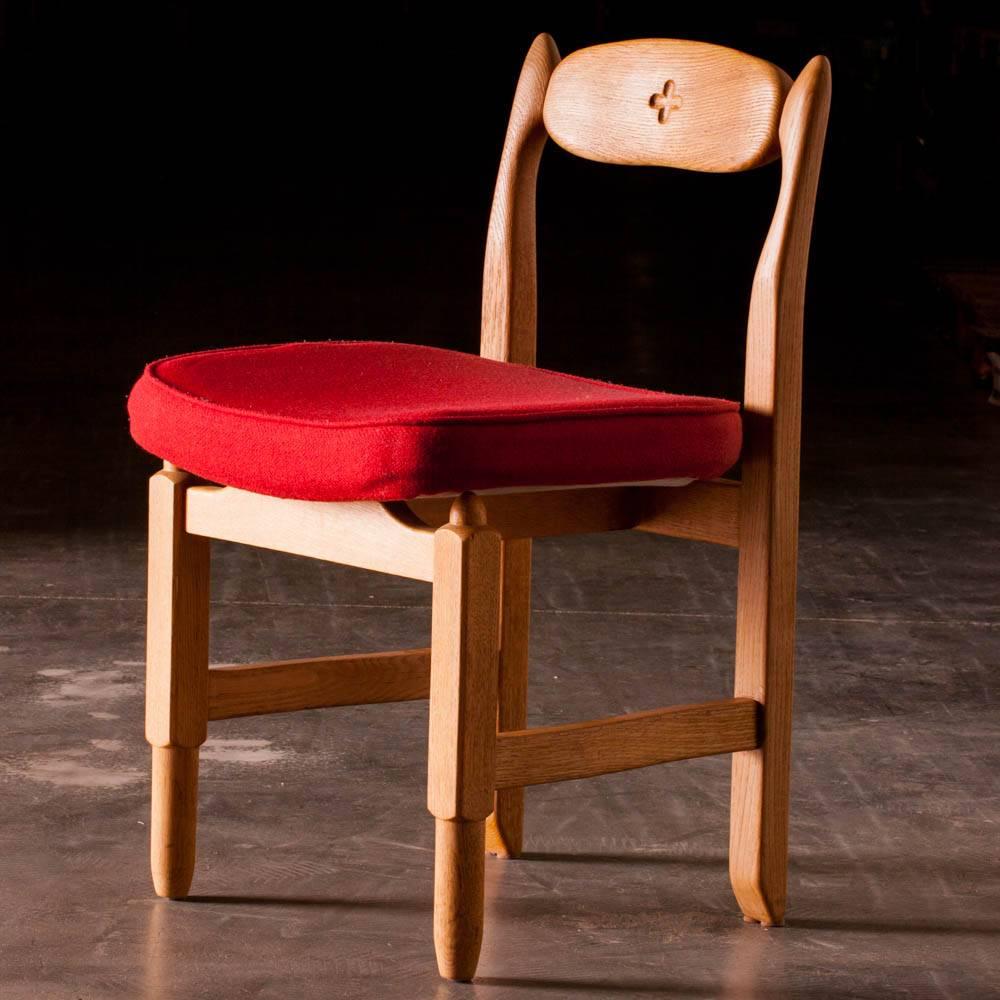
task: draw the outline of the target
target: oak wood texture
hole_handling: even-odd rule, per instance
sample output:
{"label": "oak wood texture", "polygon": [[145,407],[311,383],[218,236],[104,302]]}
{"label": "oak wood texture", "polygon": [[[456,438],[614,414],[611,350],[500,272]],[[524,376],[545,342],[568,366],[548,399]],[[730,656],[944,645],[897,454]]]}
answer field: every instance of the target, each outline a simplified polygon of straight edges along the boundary
{"label": "oak wood texture", "polygon": [[[628,487],[612,488],[580,488],[485,494],[478,495],[487,510],[490,524],[504,539],[535,538],[626,529],[632,527],[636,520],[635,498]],[[452,497],[409,500],[408,505],[419,519],[435,527],[447,521]]]}
{"label": "oak wood texture", "polygon": [[438,819],[484,820],[492,812],[499,653],[501,542],[499,535],[486,525],[485,512],[478,498],[461,497],[452,504],[452,521],[435,532],[435,581],[432,605],[432,640],[429,735],[429,772],[428,809]]}
{"label": "oak wood texture", "polygon": [[830,99],[830,68],[827,59],[817,56],[807,65],[791,89],[781,119],[782,178],[777,207],[756,272],[751,299],[745,380],[743,477],[740,495],[740,551],[737,621],[735,695],[757,699],[764,707],[764,739],[759,749],[733,755],[730,872],[734,892],[745,916],[771,926],[783,922],[786,899],[789,777],[794,651],[800,436],[802,332],[806,274],[812,219]]}
{"label": "oak wood texture", "polygon": [[147,613],[146,737],[151,746],[198,747],[207,735],[207,684],[209,616],[209,541],[184,531],[188,476],[174,469],[158,471],[150,478]]}
{"label": "oak wood texture", "polygon": [[496,784],[499,789],[585,778],[689,758],[748,750],[758,745],[758,704],[750,698],[735,698],[701,704],[683,705],[640,712],[604,719],[542,727],[498,734],[496,757]]}
{"label": "oak wood texture", "polygon": [[735,547],[739,545],[739,505],[740,485],[738,481],[719,479],[711,481],[694,482],[684,487],[647,488],[638,494],[639,513],[634,528],[649,533],[684,538]]}
{"label": "oak wood texture", "polygon": [[171,467],[152,475],[149,486],[148,612],[147,639],[146,736],[152,750],[150,857],[154,889],[160,897],[181,898],[188,893],[193,875],[196,845],[198,748],[207,736],[207,691],[209,599],[209,540],[187,534],[184,529],[186,492],[191,479],[183,472]]}
{"label": "oak wood texture", "polygon": [[212,720],[328,707],[418,700],[428,698],[430,679],[430,648],[400,651],[236,665],[212,666],[208,672],[208,719]]}
{"label": "oak wood texture", "polygon": [[[485,358],[534,366],[536,358],[537,292],[536,255],[536,191],[538,167],[547,136],[543,120],[543,105],[549,79],[561,56],[551,36],[543,33],[534,40],[522,67],[507,128],[490,215],[484,261],[480,353]],[[497,731],[521,727],[526,724],[532,542],[529,537],[504,542],[502,553],[502,581]],[[519,857],[523,840],[524,796],[522,788],[496,791],[493,812],[486,821],[486,844],[490,852],[502,858]]]}
{"label": "oak wood texture", "polygon": [[439,973],[443,978],[464,982],[471,981],[475,973],[483,938],[485,855],[484,823],[480,821],[453,821],[437,819],[435,823],[435,866],[433,932]]}
{"label": "oak wood texture", "polygon": [[[708,541],[735,547],[738,543],[738,498],[740,483],[728,480],[692,482],[685,486],[609,486],[550,489],[480,495],[490,524],[505,540],[636,529],[647,532]],[[408,501],[407,505],[421,522],[433,528],[447,522],[452,497],[432,497]]]}
{"label": "oak wood texture", "polygon": [[187,530],[194,534],[291,553],[430,582],[433,571],[433,533],[417,522],[409,523],[399,517],[399,505],[393,510],[378,501],[333,503],[282,499],[228,487],[196,486],[188,492]]}
{"label": "oak wood texture", "polygon": [[571,53],[554,70],[544,102],[544,121],[552,140],[576,155],[607,163],[666,166],[713,172],[743,171],[773,160],[778,154],[778,125],[783,101],[791,81],[783,71],[763,60],[729,48],[699,42],[667,39],[641,39],[593,46]]}
{"label": "oak wood texture", "polygon": [[[532,542],[528,539],[504,541],[502,548],[502,570],[497,733],[525,728],[527,720],[530,621],[531,613],[531,574]],[[486,842],[488,851],[500,857],[515,858],[520,856],[523,843],[524,797],[523,787],[495,790],[494,811],[486,820]]]}
{"label": "oak wood texture", "polygon": [[436,818],[438,852],[436,856],[434,937],[439,971],[446,979],[467,980],[474,974],[481,946],[483,917],[483,856],[485,848],[484,820],[493,811],[497,708],[501,566],[501,537],[486,525],[486,510],[478,498],[466,495],[453,502],[450,522],[435,532],[435,580],[433,597],[428,786],[428,809]]}
{"label": "oak wood texture", "polygon": [[199,761],[199,748],[154,746],[152,750],[150,863],[155,892],[159,897],[179,899],[188,895],[193,878],[196,856],[197,795]]}
{"label": "oak wood texture", "polygon": [[535,199],[538,166],[547,137],[543,119],[543,105],[550,76],[560,59],[553,38],[543,33],[535,39],[525,60],[517,86],[502,153],[488,228],[484,267],[481,337],[481,355],[496,360],[531,365],[535,363],[536,337],[536,222]]}

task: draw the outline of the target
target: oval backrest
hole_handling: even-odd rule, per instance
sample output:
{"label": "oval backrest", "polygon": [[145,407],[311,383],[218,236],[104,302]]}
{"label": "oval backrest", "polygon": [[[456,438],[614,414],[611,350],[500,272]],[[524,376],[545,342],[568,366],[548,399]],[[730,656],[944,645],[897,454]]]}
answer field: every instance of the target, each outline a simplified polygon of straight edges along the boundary
{"label": "oval backrest", "polygon": [[792,80],[779,68],[766,61],[728,48],[705,43],[668,39],[642,39],[593,46],[573,52],[555,67],[544,102],[544,123],[552,139],[568,151],[588,159],[617,164],[668,166],[710,172],[742,171],[768,162],[779,156],[778,131],[781,110]]}

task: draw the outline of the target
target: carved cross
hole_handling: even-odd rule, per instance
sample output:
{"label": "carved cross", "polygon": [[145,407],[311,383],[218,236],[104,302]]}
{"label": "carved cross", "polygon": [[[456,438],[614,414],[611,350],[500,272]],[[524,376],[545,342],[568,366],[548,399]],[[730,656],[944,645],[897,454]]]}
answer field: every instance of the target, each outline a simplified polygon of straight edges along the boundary
{"label": "carved cross", "polygon": [[654,93],[649,99],[649,106],[658,112],[658,123],[663,124],[668,122],[672,110],[679,109],[682,105],[682,99],[676,92],[675,81],[667,80],[664,84],[661,92]]}

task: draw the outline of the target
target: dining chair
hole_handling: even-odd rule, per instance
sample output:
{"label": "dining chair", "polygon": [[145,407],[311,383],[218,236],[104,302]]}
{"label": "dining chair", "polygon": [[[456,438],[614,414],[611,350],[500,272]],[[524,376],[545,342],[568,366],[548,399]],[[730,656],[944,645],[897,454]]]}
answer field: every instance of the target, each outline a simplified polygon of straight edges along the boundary
{"label": "dining chair", "polygon": [[[691,41],[646,39],[593,46],[561,60],[552,38],[541,34],[530,48],[516,89],[487,233],[480,356],[408,344],[329,341],[216,350],[161,359],[147,366],[128,399],[132,435],[165,464],[150,482],[146,738],[152,747],[151,866],[157,894],[182,899],[189,891],[194,869],[199,750],[211,720],[322,707],[430,698],[428,806],[436,821],[434,939],[441,976],[470,981],[476,970],[483,931],[484,853],[515,859],[521,853],[525,786],[577,779],[704,755],[733,754],[729,877],[745,920],[778,926],[785,912],[799,474],[802,331],[807,255],[830,96],[830,67],[823,56],[810,61],[795,82],[769,62],[730,49]],[[535,184],[540,155],[548,137],[573,154],[596,161],[717,172],[743,171],[781,158],[780,190],[750,296],[743,409],[736,402],[635,389],[536,368]],[[533,538],[631,529],[731,546],[739,550],[734,691],[731,697],[575,723],[526,726],[531,543]],[[209,667],[209,547],[214,538],[432,582],[431,648]],[[741,480],[718,478],[741,461]]]}

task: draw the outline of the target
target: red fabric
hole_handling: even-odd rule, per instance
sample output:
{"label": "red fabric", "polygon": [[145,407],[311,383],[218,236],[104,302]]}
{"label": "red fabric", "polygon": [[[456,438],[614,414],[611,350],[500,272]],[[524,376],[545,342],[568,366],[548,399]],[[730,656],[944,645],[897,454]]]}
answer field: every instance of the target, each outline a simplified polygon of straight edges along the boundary
{"label": "red fabric", "polygon": [[737,402],[666,394],[605,383],[541,369],[492,361],[468,354],[406,344],[365,342],[317,342],[218,350],[170,357],[150,364],[132,390],[128,404],[133,438],[146,450],[205,479],[265,494],[313,500],[404,499],[427,494],[504,487],[638,481],[675,477],[710,478],[721,474],[738,460],[742,427]]}

